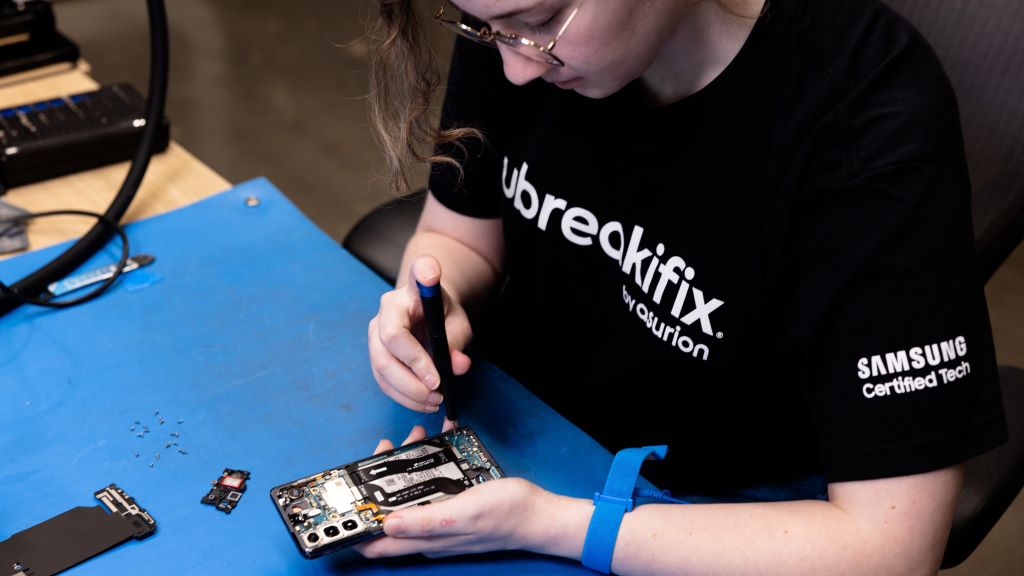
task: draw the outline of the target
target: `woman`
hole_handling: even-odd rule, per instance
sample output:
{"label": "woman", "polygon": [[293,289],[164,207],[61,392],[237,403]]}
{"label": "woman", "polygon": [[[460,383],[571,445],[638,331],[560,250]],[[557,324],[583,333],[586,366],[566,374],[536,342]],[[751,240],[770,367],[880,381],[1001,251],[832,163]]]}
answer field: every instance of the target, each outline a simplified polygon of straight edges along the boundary
{"label": "woman", "polygon": [[[470,315],[502,285],[486,340],[490,357],[609,449],[667,443],[675,454],[647,474],[657,485],[684,494],[742,503],[642,506],[624,515],[610,559],[614,573],[934,574],[938,569],[962,480],[962,462],[1003,442],[1005,431],[983,294],[973,274],[969,189],[955,96],[933,52],[906,22],[878,2],[857,0],[758,0],[609,2],[605,0],[461,0],[462,24],[447,1],[436,19],[463,35],[455,46],[440,133],[423,125],[429,83],[408,1],[381,1],[385,41],[379,54],[374,113],[395,181],[403,182],[402,156],[422,157],[423,142],[441,142],[423,215],[406,252],[398,288],[384,296],[368,334],[374,376],[384,393],[408,408],[431,413],[441,401],[434,366],[414,334],[421,318],[412,279],[445,284],[453,367],[460,374],[469,368]],[[458,553],[517,548],[580,559],[594,504],[552,494],[524,480],[512,479],[477,487],[449,501],[388,516],[385,537],[361,548],[367,556]],[[817,477],[827,484],[827,495],[803,489]],[[765,496],[764,485],[787,490],[788,497]]]}

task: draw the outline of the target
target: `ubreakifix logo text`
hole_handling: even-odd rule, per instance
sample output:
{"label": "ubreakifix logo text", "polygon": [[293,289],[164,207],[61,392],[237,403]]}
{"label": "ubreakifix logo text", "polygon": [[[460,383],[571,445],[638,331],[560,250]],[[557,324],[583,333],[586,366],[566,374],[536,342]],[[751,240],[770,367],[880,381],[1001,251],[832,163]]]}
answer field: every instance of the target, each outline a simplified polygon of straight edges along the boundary
{"label": "ubreakifix logo text", "polygon": [[[636,289],[623,284],[623,302],[650,331],[653,336],[684,353],[707,361],[709,349],[706,344],[695,342],[694,337],[701,338],[691,326],[697,324],[704,335],[720,339],[724,336],[712,328],[712,313],[725,304],[721,299],[707,297],[702,290],[692,285],[696,272],[680,256],[666,255],[666,245],[659,243],[651,249],[643,242],[644,228],[634,224],[628,234],[622,223],[615,221],[600,223],[592,212],[582,207],[568,206],[566,200],[547,194],[541,195],[527,179],[528,163],[508,174],[508,157],[503,162],[502,179],[503,192],[524,219],[534,221],[540,230],[557,229],[567,241],[580,246],[594,246],[595,240],[605,254],[617,262],[623,274],[635,284]],[[649,297],[653,305],[638,302],[630,291],[637,289]],[[671,302],[671,309],[655,311],[654,307],[667,308]]]}

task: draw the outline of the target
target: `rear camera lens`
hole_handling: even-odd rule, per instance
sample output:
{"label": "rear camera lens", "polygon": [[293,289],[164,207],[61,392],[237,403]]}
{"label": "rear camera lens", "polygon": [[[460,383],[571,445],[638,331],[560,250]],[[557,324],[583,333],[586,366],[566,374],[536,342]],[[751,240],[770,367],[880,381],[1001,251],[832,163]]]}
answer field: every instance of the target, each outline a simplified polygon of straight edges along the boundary
{"label": "rear camera lens", "polygon": [[342,523],[342,528],[346,530],[346,531],[350,531],[354,530],[359,526],[355,520],[349,519]]}
{"label": "rear camera lens", "polygon": [[329,537],[335,537],[339,535],[341,530],[336,526],[330,526],[324,529],[324,534]]}

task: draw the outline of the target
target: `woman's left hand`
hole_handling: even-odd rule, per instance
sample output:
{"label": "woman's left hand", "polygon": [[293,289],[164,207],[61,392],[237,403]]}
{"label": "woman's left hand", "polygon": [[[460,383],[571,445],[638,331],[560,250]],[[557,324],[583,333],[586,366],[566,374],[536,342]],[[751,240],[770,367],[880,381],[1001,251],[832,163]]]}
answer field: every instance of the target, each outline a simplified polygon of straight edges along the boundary
{"label": "woman's left hand", "polygon": [[[384,520],[385,536],[355,547],[364,557],[375,558],[421,553],[431,557],[514,549],[531,549],[537,543],[542,526],[544,503],[552,494],[525,480],[518,478],[504,478],[475,486],[450,499],[424,506],[416,506],[391,513]],[[421,426],[415,426],[403,445],[422,439],[427,435]],[[382,440],[374,453],[379,453],[394,448],[390,441]]]}

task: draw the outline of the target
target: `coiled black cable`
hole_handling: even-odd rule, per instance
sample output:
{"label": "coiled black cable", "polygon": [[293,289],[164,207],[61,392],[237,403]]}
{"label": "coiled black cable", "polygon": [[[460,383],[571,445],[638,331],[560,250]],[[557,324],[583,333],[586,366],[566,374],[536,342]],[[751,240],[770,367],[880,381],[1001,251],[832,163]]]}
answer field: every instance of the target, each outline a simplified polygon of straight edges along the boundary
{"label": "coiled black cable", "polygon": [[[134,198],[147,169],[156,145],[159,128],[164,116],[168,83],[169,61],[168,27],[164,0],[147,0],[150,35],[150,74],[144,126],[139,146],[131,162],[131,167],[115,198],[99,220],[87,233],[64,252],[46,265],[10,286],[9,291],[0,293],[0,317],[11,311],[27,300],[37,300],[49,284],[67,276],[102,248],[119,229],[116,223],[120,221]],[[115,280],[123,267],[123,263],[108,282]],[[112,228],[108,222],[115,224]]]}
{"label": "coiled black cable", "polygon": [[81,210],[56,210],[36,213],[32,213],[2,220],[0,224],[19,223],[33,219],[43,217],[66,215],[73,215],[93,217],[120,237],[122,246],[120,258],[112,275],[97,287],[85,295],[74,299],[55,301],[45,298],[37,298],[23,295],[0,281],[0,296],[16,299],[20,303],[52,308],[65,308],[77,305],[92,300],[112,285],[120,275],[129,258],[129,244],[127,235],[121,226],[115,221],[102,214],[94,212]]}

